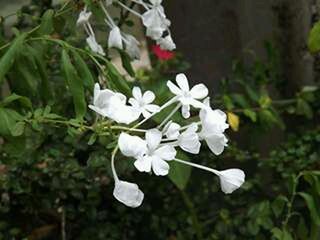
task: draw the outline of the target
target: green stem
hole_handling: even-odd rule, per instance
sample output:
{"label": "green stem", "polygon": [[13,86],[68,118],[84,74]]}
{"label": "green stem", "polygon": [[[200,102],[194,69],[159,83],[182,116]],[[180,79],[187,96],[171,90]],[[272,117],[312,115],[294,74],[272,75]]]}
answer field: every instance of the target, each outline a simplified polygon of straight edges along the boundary
{"label": "green stem", "polygon": [[190,213],[192,221],[192,225],[193,229],[196,233],[197,238],[198,240],[202,240],[203,238],[203,236],[202,229],[197,216],[196,210],[191,200],[187,194],[184,190],[182,190],[180,191],[185,204],[187,207]]}

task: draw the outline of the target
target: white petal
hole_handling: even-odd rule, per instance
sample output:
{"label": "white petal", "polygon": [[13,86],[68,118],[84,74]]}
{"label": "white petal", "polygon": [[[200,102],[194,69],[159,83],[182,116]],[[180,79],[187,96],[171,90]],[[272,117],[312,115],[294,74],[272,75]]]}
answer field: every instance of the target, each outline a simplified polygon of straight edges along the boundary
{"label": "white petal", "polygon": [[139,188],[137,184],[131,183],[124,181],[116,181],[115,186],[113,193],[114,197],[119,201],[126,205],[126,206],[134,208],[139,206],[141,205],[144,198],[144,194]]}
{"label": "white petal", "polygon": [[131,105],[131,106],[137,110],[138,112],[140,109],[140,105],[138,101],[134,98],[130,98],[128,101]]}
{"label": "white petal", "polygon": [[182,116],[186,119],[190,117],[190,105],[183,105],[181,110],[182,112]]}
{"label": "white petal", "polygon": [[142,93],[140,88],[136,86],[134,88],[133,86],[132,94],[135,99],[140,100],[142,97]]}
{"label": "white petal", "polygon": [[144,102],[148,104],[148,103],[152,103],[155,99],[155,94],[151,91],[147,91],[143,94],[143,98]]}
{"label": "white petal", "polygon": [[169,172],[169,164],[165,161],[157,157],[154,157],[152,161],[152,169],[155,174],[155,175],[160,176],[164,176],[168,174]]}
{"label": "white petal", "polygon": [[165,38],[161,38],[157,40],[157,44],[161,46],[159,47],[164,50],[168,50],[171,51],[175,49],[176,47],[176,46],[172,39],[171,35],[166,36]]}
{"label": "white petal", "polygon": [[115,27],[110,31],[108,41],[108,46],[109,48],[114,47],[121,49],[123,49],[122,39],[120,29],[117,27]]}
{"label": "white petal", "polygon": [[216,155],[220,155],[223,151],[225,146],[227,146],[227,141],[226,137],[222,134],[212,134],[204,137],[208,146],[212,152]]}
{"label": "white petal", "polygon": [[147,104],[146,106],[145,104],[145,109],[152,113],[157,112],[161,109],[160,108],[158,105],[152,104]]}
{"label": "white petal", "polygon": [[105,110],[100,108],[93,105],[88,105],[89,108],[99,114],[104,117],[107,117]]}
{"label": "white petal", "polygon": [[145,119],[150,117],[151,115],[151,113],[145,110],[142,110],[142,114]]}
{"label": "white petal", "polygon": [[77,20],[76,24],[79,26],[79,25],[83,25],[89,22],[89,18],[90,18],[92,14],[93,13],[89,11],[88,13],[86,9],[85,9],[81,11]]}
{"label": "white petal", "polygon": [[101,45],[99,45],[96,41],[95,36],[91,35],[86,39],[86,41],[88,45],[92,51],[99,54],[103,56],[105,56],[105,54]]}
{"label": "white petal", "polygon": [[181,95],[182,93],[181,89],[180,89],[173,83],[169,80],[167,83],[167,85],[169,89],[173,94],[177,95]]}
{"label": "white petal", "polygon": [[153,128],[155,129],[151,129],[146,132],[146,138],[147,144],[150,150],[152,151],[156,149],[159,145],[161,141],[162,137],[162,133],[157,129]]}
{"label": "white petal", "polygon": [[176,76],[176,81],[181,90],[185,91],[189,91],[189,84],[186,76],[184,75],[186,74],[181,73]]}
{"label": "white petal", "polygon": [[206,107],[203,103],[199,101],[192,98],[190,99],[189,100],[190,105],[191,105],[196,108],[200,108],[201,109]]}
{"label": "white petal", "polygon": [[157,40],[162,37],[163,31],[166,30],[160,27],[147,27],[146,36],[147,36],[153,39],[153,40]]}
{"label": "white petal", "polygon": [[162,159],[169,161],[169,160],[173,160],[175,157],[177,153],[174,147],[173,146],[165,145],[163,146],[162,146],[155,151],[154,154],[155,155],[161,158]]}
{"label": "white petal", "polygon": [[148,156],[143,156],[145,157],[138,157],[138,159],[134,162],[134,166],[136,167],[138,171],[143,172],[150,172],[151,170],[152,158]]}
{"label": "white petal", "polygon": [[127,156],[128,157],[132,157],[136,158],[139,156],[143,155],[147,150],[146,141],[137,136],[132,136],[126,133],[121,133],[119,137],[118,142],[119,148],[123,155]]}
{"label": "white petal", "polygon": [[227,194],[229,194],[240,187],[244,183],[245,179],[245,174],[242,170],[238,169],[227,169],[229,170],[220,171],[219,174],[220,182],[222,191]]}
{"label": "white petal", "polygon": [[178,138],[180,134],[179,131],[181,127],[180,125],[174,122],[171,121],[167,123],[163,129],[164,134],[168,139],[173,140]]}
{"label": "white petal", "polygon": [[198,134],[196,132],[198,128],[197,124],[194,123],[189,126],[188,129],[181,134],[178,139],[179,146],[185,151],[189,152],[193,154],[198,154],[200,150],[201,145]]}
{"label": "white petal", "polygon": [[198,84],[193,87],[192,88],[190,92],[192,97],[196,99],[201,99],[205,98],[208,94],[208,90],[207,87],[203,84]]}

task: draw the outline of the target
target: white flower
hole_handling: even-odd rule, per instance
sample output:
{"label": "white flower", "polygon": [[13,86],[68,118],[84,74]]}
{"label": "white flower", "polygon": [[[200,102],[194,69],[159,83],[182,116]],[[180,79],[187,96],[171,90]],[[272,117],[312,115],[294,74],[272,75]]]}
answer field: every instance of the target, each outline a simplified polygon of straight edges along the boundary
{"label": "white flower", "polygon": [[147,29],[147,36],[148,36],[155,40],[159,39],[162,35],[165,30],[170,26],[170,22],[165,16],[163,7],[161,5],[161,1],[157,0],[153,1],[150,2],[153,4],[151,9],[147,10],[142,16],[142,21],[145,26]]}
{"label": "white flower", "polygon": [[79,16],[76,23],[78,26],[83,25],[89,22],[89,18],[91,17],[92,13],[91,11],[87,11],[87,10],[86,6],[79,14]]}
{"label": "white flower", "polygon": [[141,89],[138,87],[134,87],[132,91],[133,96],[134,97],[129,99],[129,102],[135,110],[140,117],[140,113],[141,114],[146,118],[150,117],[151,114],[155,112],[159,111],[160,107],[154,104],[150,104],[154,101],[155,97],[154,93],[151,91],[147,91],[142,95]]}
{"label": "white flower", "polygon": [[136,158],[146,153],[147,149],[146,141],[137,136],[132,136],[126,133],[124,133],[122,132],[119,137],[118,142],[119,148],[123,155],[127,156],[128,157],[132,157]]}
{"label": "white flower", "polygon": [[192,123],[184,132],[182,132],[178,138],[178,145],[185,151],[194,154],[198,154],[200,150],[201,145],[198,134],[196,133],[198,129],[198,125],[196,123]]}
{"label": "white flower", "polygon": [[107,117],[119,123],[129,124],[134,121],[139,117],[136,112],[132,107],[126,105],[126,98],[123,94],[114,92],[108,89],[100,90],[100,86],[97,82],[94,87],[94,98],[93,105],[89,105],[89,108],[96,112],[104,117]]}
{"label": "white flower", "polygon": [[113,27],[109,34],[108,42],[108,46],[109,48],[113,47],[121,49],[123,49],[122,38],[121,33],[119,27]]}
{"label": "white flower", "polygon": [[146,36],[147,36],[155,40],[159,39],[162,36],[164,29],[159,27],[151,27],[147,28],[146,32]]}
{"label": "white flower", "polygon": [[222,191],[227,194],[229,194],[240,187],[244,183],[245,179],[245,174],[242,170],[238,169],[227,169],[229,170],[219,171],[218,175],[220,179],[220,183]]}
{"label": "white flower", "polygon": [[127,34],[124,35],[124,40],[126,44],[126,48],[125,49],[129,56],[133,59],[140,59],[140,51],[139,46],[140,44],[138,40],[137,42],[137,39],[131,35]]}
{"label": "white flower", "polygon": [[168,140],[175,140],[179,137],[180,133],[179,131],[181,127],[180,125],[172,121],[169,121],[164,127],[162,132],[164,133],[162,134],[166,136]]}
{"label": "white flower", "polygon": [[138,157],[134,164],[137,169],[142,172],[151,172],[151,168],[155,174],[159,176],[163,176],[168,174],[169,170],[169,164],[165,161],[169,161],[174,159],[176,155],[176,151],[173,146],[165,145],[160,145],[161,139],[162,139],[162,135],[160,131],[156,129],[151,129],[146,132],[147,151],[145,155]]}
{"label": "white flower", "polygon": [[115,183],[115,187],[113,193],[113,194],[116,199],[124,204],[129,207],[135,208],[140,206],[141,205],[144,198],[144,194],[139,188],[137,184],[119,180],[118,179]]}
{"label": "white flower", "polygon": [[95,37],[96,36],[90,35],[86,40],[87,43],[92,51],[99,54],[103,56],[105,56],[104,50],[103,50],[102,46],[97,43]]}
{"label": "white flower", "polygon": [[159,47],[164,50],[168,50],[171,51],[175,49],[176,47],[176,46],[172,39],[171,35],[169,35],[163,38],[161,38],[157,40],[157,44],[161,46]]}
{"label": "white flower", "polygon": [[190,116],[190,105],[191,105],[196,108],[203,108],[204,104],[198,100],[205,98],[208,94],[208,90],[206,86],[203,84],[198,84],[196,85],[190,90],[188,81],[185,75],[181,73],[176,76],[176,81],[179,87],[178,87],[170,81],[167,82],[167,85],[171,92],[176,95],[177,99],[182,105],[182,114],[184,118],[189,118]]}
{"label": "white flower", "polygon": [[174,159],[174,161],[200,169],[213,173],[219,177],[220,181],[221,189],[224,193],[229,194],[233,192],[235,190],[241,187],[241,186],[245,181],[245,174],[242,170],[238,169],[229,169],[221,171],[216,170],[205,166],[190,162],[179,159]]}
{"label": "white flower", "polygon": [[228,140],[223,133],[230,126],[226,123],[227,119],[226,114],[222,111],[218,109],[214,111],[209,105],[209,99],[206,99],[204,103],[206,107],[201,109],[199,116],[201,121],[202,127],[200,134],[200,137],[205,140],[207,144],[210,149],[214,154],[219,155],[223,152],[224,149],[227,145]]}

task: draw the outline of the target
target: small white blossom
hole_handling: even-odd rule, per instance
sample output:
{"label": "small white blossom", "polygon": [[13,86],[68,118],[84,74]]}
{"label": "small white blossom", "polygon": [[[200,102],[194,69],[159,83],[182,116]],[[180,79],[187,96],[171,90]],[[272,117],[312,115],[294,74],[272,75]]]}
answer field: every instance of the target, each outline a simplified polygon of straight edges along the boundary
{"label": "small white blossom", "polygon": [[78,26],[83,25],[88,23],[90,18],[92,14],[92,12],[91,11],[87,11],[87,10],[86,6],[79,14],[79,16],[76,23]]}
{"label": "small white blossom", "polygon": [[141,114],[146,118],[150,117],[151,114],[155,112],[159,111],[160,107],[154,104],[150,104],[155,100],[155,96],[153,92],[151,91],[147,91],[142,95],[141,89],[138,87],[134,87],[132,91],[133,96],[134,97],[129,99],[129,102],[135,110],[140,117],[140,113]]}
{"label": "small white blossom", "polygon": [[135,208],[140,206],[141,205],[144,198],[144,194],[139,188],[137,184],[119,180],[118,179],[115,183],[115,187],[113,193],[113,194],[116,199],[124,204],[129,207]]}
{"label": "small white blossom", "polygon": [[113,47],[121,49],[123,49],[123,46],[121,32],[119,28],[120,27],[113,27],[109,34],[108,42],[108,46],[109,48]]}
{"label": "small white blossom", "polygon": [[125,34],[124,36],[125,46],[126,44],[125,49],[129,56],[133,59],[140,59],[140,50],[139,48],[140,44],[138,40],[133,36],[128,34]]}
{"label": "small white blossom", "polygon": [[151,37],[152,39],[157,40],[161,37],[164,31],[170,26],[170,22],[166,17],[163,7],[161,5],[161,1],[151,1],[152,5],[152,8],[146,11],[142,16],[142,21],[145,26],[147,29],[147,36]]}
{"label": "small white blossom", "polygon": [[91,36],[87,37],[86,41],[88,45],[92,51],[99,54],[103,56],[105,56],[105,53],[101,45],[98,44],[96,40],[94,35],[89,35]]}
{"label": "small white blossom", "polygon": [[118,142],[119,148],[123,155],[130,157],[139,158],[137,157],[141,156],[146,153],[147,149],[146,141],[137,136],[132,136],[126,133],[121,133],[119,137]]}
{"label": "small white blossom", "polygon": [[227,194],[229,194],[233,192],[235,190],[241,187],[241,186],[245,181],[245,174],[242,170],[238,169],[229,169],[227,170],[219,171],[218,175],[220,179],[220,183],[222,191]]}
{"label": "small white blossom", "polygon": [[182,132],[178,138],[178,145],[185,151],[194,154],[198,154],[200,150],[201,145],[198,134],[197,135],[198,126],[196,123],[192,123],[184,132]]}
{"label": "small white blossom", "polygon": [[134,164],[137,169],[142,172],[150,172],[152,169],[156,176],[163,176],[168,174],[170,166],[167,162],[174,159],[176,155],[176,151],[173,146],[167,145],[160,145],[161,139],[162,139],[162,135],[160,131],[156,129],[151,129],[146,132],[147,151],[145,155],[138,157]]}
{"label": "small white blossom", "polygon": [[161,38],[157,40],[157,44],[161,46],[159,47],[164,50],[168,50],[171,51],[175,49],[176,47],[175,43],[174,43],[172,38],[171,35],[169,35],[163,38]]}
{"label": "small white blossom", "polygon": [[174,122],[170,121],[164,126],[164,127],[162,132],[164,133],[162,134],[166,136],[168,140],[174,140],[178,139],[178,138],[180,134],[179,130],[180,132],[181,126],[178,124]]}
{"label": "small white blossom", "polygon": [[190,90],[188,81],[185,75],[181,73],[176,76],[176,81],[178,85],[179,86],[177,86],[170,81],[167,82],[167,85],[171,92],[176,95],[177,100],[182,104],[182,114],[184,118],[189,118],[190,116],[190,105],[196,108],[203,108],[204,104],[203,103],[198,100],[200,100],[204,98],[208,95],[208,91],[207,87],[203,84],[198,84],[196,85]]}
{"label": "small white blossom", "polygon": [[97,82],[94,87],[94,98],[93,105],[89,105],[89,108],[96,112],[104,117],[107,117],[119,123],[128,124],[138,119],[138,116],[135,110],[131,107],[126,105],[126,98],[123,94],[114,92],[108,89],[100,90],[100,86]]}
{"label": "small white blossom", "polygon": [[210,149],[214,154],[219,155],[223,152],[224,149],[227,145],[228,140],[223,133],[230,126],[226,123],[227,119],[226,114],[222,111],[218,109],[214,111],[209,105],[209,99],[205,99],[204,103],[206,107],[201,109],[199,116],[201,121],[202,127],[200,134],[200,137],[205,140],[207,144]]}

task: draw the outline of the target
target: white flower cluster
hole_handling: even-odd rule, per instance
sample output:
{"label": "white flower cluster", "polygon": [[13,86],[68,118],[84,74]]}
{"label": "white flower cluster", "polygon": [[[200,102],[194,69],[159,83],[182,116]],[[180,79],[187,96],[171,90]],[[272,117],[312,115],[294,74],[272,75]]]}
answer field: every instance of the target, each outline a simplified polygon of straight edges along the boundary
{"label": "white flower cluster", "polygon": [[[139,17],[146,28],[146,35],[156,41],[163,50],[174,50],[176,46],[172,39],[169,28],[170,22],[166,17],[163,6],[161,4],[162,0],[150,0],[149,4],[141,0],[130,0],[133,2],[142,6],[145,12],[141,14],[130,8],[119,0],[107,0],[98,2],[105,16],[105,22],[110,30],[108,40],[108,47],[112,49],[112,47],[125,50],[132,59],[140,59],[139,41],[132,35],[122,32],[110,15],[107,9],[111,4],[116,3],[124,9]],[[92,51],[101,55],[104,57],[105,53],[102,47],[96,40],[95,34],[89,20],[92,15],[91,11],[88,10],[86,5],[80,13],[77,22],[77,26],[83,26],[88,36],[86,40],[88,45]]]}
{"label": "white flower cluster", "polygon": [[[119,201],[130,207],[137,207],[142,203],[144,195],[136,184],[126,182],[119,180],[113,163],[118,147],[123,155],[135,159],[134,165],[138,171],[143,172],[153,173],[158,176],[164,176],[168,174],[170,169],[168,162],[174,161],[211,172],[218,176],[220,179],[221,188],[224,193],[231,193],[242,185],[245,179],[245,175],[243,171],[239,169],[229,169],[222,171],[215,170],[204,166],[176,158],[177,153],[176,149],[181,148],[182,150],[192,154],[199,154],[202,140],[206,142],[211,151],[216,155],[221,154],[227,145],[227,139],[224,133],[228,127],[226,115],[223,111],[211,108],[209,102],[207,87],[203,84],[198,84],[190,89],[188,81],[184,74],[179,74],[175,77],[177,85],[168,80],[167,85],[173,96],[168,102],[160,106],[151,103],[156,99],[154,93],[150,91],[143,93],[139,87],[134,87],[132,93],[133,97],[129,99],[127,105],[127,99],[123,94],[114,92],[108,89],[100,90],[99,84],[95,84],[93,104],[88,107],[102,116],[113,120],[118,123],[130,124],[139,119],[142,114],[143,119],[132,127],[121,133],[118,139],[118,145],[112,155],[111,163],[115,182],[114,196]],[[142,129],[138,127],[159,112],[173,104],[177,105],[156,128],[149,129]],[[190,117],[190,107],[199,109],[199,121],[183,126],[171,120],[172,115],[181,108],[182,116],[186,119]],[[132,135],[132,133],[145,134],[141,136]]]}

